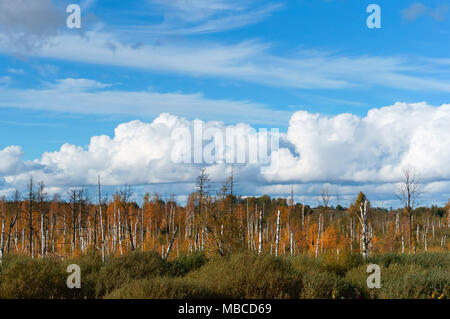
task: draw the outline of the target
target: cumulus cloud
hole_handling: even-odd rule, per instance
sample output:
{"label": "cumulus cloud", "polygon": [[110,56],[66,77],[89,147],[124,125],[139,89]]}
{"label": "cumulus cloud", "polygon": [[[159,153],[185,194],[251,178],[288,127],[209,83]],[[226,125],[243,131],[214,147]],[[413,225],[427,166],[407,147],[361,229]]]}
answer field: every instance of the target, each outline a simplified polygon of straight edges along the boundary
{"label": "cumulus cloud", "polygon": [[[365,190],[381,203],[389,204],[392,199],[395,185],[402,178],[402,167],[409,167],[416,171],[424,185],[424,190],[435,193],[439,199],[449,195],[447,187],[450,183],[450,131],[447,126],[450,121],[450,105],[432,106],[425,103],[397,103],[391,106],[370,110],[364,118],[349,114],[329,116],[300,111],[292,115],[287,133],[281,135],[280,148],[270,154],[272,161],[278,156],[279,170],[273,174],[265,175],[260,173],[261,163],[235,164],[235,173],[239,181],[241,193],[258,194],[266,193],[284,195],[289,194],[291,184],[295,185],[295,192],[301,192],[313,200],[325,183],[350,201],[359,190]],[[19,160],[22,155],[20,148],[12,147],[0,151],[0,174],[5,176],[5,189],[25,184],[31,173],[37,179],[46,181],[48,185],[61,188],[73,185],[95,185],[98,175],[102,176],[103,183],[107,185],[164,185],[180,196],[191,189],[200,166],[206,165],[213,180],[224,181],[228,173],[227,166],[220,162],[211,163],[187,164],[173,161],[174,150],[183,142],[173,138],[173,131],[182,128],[192,129],[195,122],[165,113],[150,123],[135,121],[121,124],[115,129],[114,136],[94,136],[86,148],[70,144],[63,145],[58,151],[45,153],[41,158],[34,161],[35,168],[31,169]],[[261,132],[256,132],[248,124],[240,123],[232,127],[240,128],[241,138],[250,135],[260,136]],[[201,122],[204,127],[225,131],[227,127],[221,122]],[[254,143],[267,143],[268,140],[248,139]],[[225,143],[225,155],[230,145]],[[209,142],[205,140],[202,151]]]}
{"label": "cumulus cloud", "polygon": [[450,180],[450,169],[447,164],[450,160],[450,131],[447,124],[450,119],[450,104],[435,107],[424,103],[409,104],[405,103],[396,103],[395,105],[371,110],[363,118],[350,114],[341,114],[329,117],[302,111],[294,113],[290,121],[287,138],[295,147],[296,155],[285,152],[283,167],[277,176],[279,180],[289,181],[300,180],[306,182],[328,181],[362,183],[369,182],[376,183],[395,182],[401,178],[402,167],[411,166],[426,180]]}
{"label": "cumulus cloud", "polygon": [[22,174],[35,169],[41,169],[42,165],[36,163],[22,161],[23,153],[21,147],[17,146],[9,146],[0,151],[0,178],[2,177],[13,176],[17,174]]}

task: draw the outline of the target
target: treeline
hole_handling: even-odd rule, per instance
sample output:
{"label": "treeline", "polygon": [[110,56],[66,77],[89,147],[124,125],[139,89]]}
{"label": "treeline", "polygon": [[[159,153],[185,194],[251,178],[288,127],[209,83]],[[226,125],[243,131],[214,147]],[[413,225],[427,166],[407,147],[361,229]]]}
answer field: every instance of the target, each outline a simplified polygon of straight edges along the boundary
{"label": "treeline", "polygon": [[233,174],[225,183],[219,193],[211,194],[210,179],[203,168],[196,181],[196,189],[189,197],[185,206],[179,206],[173,198],[164,200],[156,194],[146,194],[140,203],[134,202],[132,188],[127,185],[107,199],[102,197],[99,179],[97,200],[89,199],[84,188],[70,188],[63,200],[57,195],[50,199],[43,182],[35,183],[31,177],[26,193],[20,194],[17,190],[11,198],[2,198],[0,202],[1,239],[0,246],[0,257],[10,254],[26,254],[32,257],[74,257],[90,253],[98,254],[104,262],[109,258],[126,254],[133,251],[157,251],[165,260],[185,254],[204,252],[208,258],[215,255],[226,256],[248,250],[260,253],[295,256],[305,254],[317,257],[323,254],[360,253],[370,255],[389,252],[410,253],[433,251],[448,251],[450,246],[450,204],[442,208],[414,208],[410,205],[398,210],[371,208],[368,200],[362,192],[350,207],[331,206],[328,191],[322,192],[320,205],[313,208],[300,203],[294,203],[294,193],[287,199],[272,199],[268,196],[258,197],[243,197],[235,194]]}

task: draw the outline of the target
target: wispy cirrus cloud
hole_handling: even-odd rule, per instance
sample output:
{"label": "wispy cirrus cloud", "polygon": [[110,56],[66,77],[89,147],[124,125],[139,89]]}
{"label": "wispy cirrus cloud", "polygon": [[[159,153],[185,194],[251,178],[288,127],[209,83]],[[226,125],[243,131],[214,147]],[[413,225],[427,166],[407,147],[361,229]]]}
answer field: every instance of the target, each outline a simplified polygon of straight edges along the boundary
{"label": "wispy cirrus cloud", "polygon": [[9,84],[12,80],[10,76],[0,76],[0,84]]}
{"label": "wispy cirrus cloud", "polygon": [[239,1],[233,0],[174,0],[170,1],[160,0],[151,0],[150,2],[160,13],[164,18],[163,23],[156,25],[146,27],[138,26],[131,26],[123,27],[127,30],[161,34],[177,34],[179,35],[213,33],[226,31],[257,23],[268,17],[274,12],[284,7],[281,3],[272,3],[265,1],[259,2],[244,0]]}
{"label": "wispy cirrus cloud", "polygon": [[22,69],[9,68],[7,69],[9,73],[17,75],[20,75],[25,73],[26,72]]}
{"label": "wispy cirrus cloud", "polygon": [[[363,55],[346,55],[317,51],[299,50],[284,56],[274,54],[270,43],[258,41],[244,41],[233,44],[223,44],[210,42],[190,41],[173,43],[165,42],[158,45],[146,45],[136,46],[125,44],[112,34],[100,32],[87,32],[84,37],[66,34],[55,37],[51,44],[45,45],[38,51],[32,53],[30,56],[90,64],[132,68],[150,72],[162,72],[195,77],[201,76],[205,77],[224,78],[249,82],[270,86],[303,89],[340,89],[384,87],[408,90],[425,90],[450,92],[450,81],[443,71],[449,67],[443,63],[437,64],[426,59],[404,56],[394,56],[390,57]],[[9,45],[0,39],[0,52],[9,53]]]}
{"label": "wispy cirrus cloud", "polygon": [[111,85],[88,79],[76,79],[68,78],[45,84],[45,86],[38,89],[24,89],[0,87],[0,107],[50,111],[54,112],[86,114],[101,114],[155,117],[164,112],[171,112],[187,118],[197,117],[210,120],[219,118],[224,121],[232,121],[237,114],[245,114],[248,121],[252,123],[265,124],[285,124],[291,112],[272,109],[267,105],[250,101],[207,99],[202,93],[186,94],[177,92],[173,93],[162,93],[151,91],[126,91],[115,89]]}

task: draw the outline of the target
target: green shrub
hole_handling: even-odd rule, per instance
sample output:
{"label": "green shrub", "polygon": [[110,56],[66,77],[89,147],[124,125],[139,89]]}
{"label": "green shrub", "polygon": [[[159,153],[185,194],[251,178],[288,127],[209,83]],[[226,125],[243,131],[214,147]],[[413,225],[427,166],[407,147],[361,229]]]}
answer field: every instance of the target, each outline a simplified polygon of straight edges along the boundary
{"label": "green shrub", "polygon": [[378,296],[380,298],[392,298],[396,299],[401,298],[412,298],[416,299],[437,298],[449,298],[450,276],[450,269],[432,268],[426,268],[421,265],[400,265],[394,264],[387,268],[382,270],[382,287],[379,291]]}
{"label": "green shrub", "polygon": [[221,257],[216,257],[212,259],[200,269],[189,274],[187,277],[196,283],[209,289],[217,294],[225,297],[250,299],[257,298],[298,298],[300,292],[302,288],[301,276],[295,271],[288,260],[284,258],[278,258],[268,255],[263,255],[259,256],[254,253],[248,252],[233,255],[227,258]]}
{"label": "green shrub", "polygon": [[323,256],[322,261],[322,266],[321,264],[323,270],[332,272],[340,276],[344,276],[350,270],[363,264],[364,260],[361,254],[351,254],[345,251],[338,256],[335,254],[328,254]]}
{"label": "green shrub", "polygon": [[0,277],[0,299],[32,299],[41,298],[45,299],[56,298],[62,298],[66,297],[67,290],[66,281],[66,273],[60,263],[52,259],[34,259],[24,256],[11,256],[3,259]]}
{"label": "green shrub", "polygon": [[311,299],[338,299],[357,298],[360,296],[352,285],[336,274],[328,271],[316,271],[310,270],[302,274],[303,282],[303,288],[299,296],[300,298]]}
{"label": "green shrub", "polygon": [[183,276],[194,270],[198,269],[208,262],[204,252],[199,252],[189,255],[182,255],[174,260],[167,263],[167,275],[172,277],[179,276]]}
{"label": "green shrub", "polygon": [[[96,291],[97,283],[101,269],[103,265],[101,257],[98,255],[90,254],[88,255],[84,255],[78,258],[65,260],[63,263],[63,268],[66,269],[68,265],[72,264],[76,264],[80,266],[81,272],[81,289],[72,289],[66,288],[68,293],[64,294],[72,298],[89,298],[91,299],[96,297]],[[64,275],[67,277],[69,274]]]}
{"label": "green shrub", "polygon": [[381,288],[377,289],[369,289],[366,282],[368,275],[366,272],[368,265],[364,265],[358,268],[353,269],[346,274],[345,280],[353,286],[362,297],[367,298],[371,297],[384,299],[415,298],[423,299],[428,298],[449,298],[450,276],[450,270],[439,267],[430,268],[426,268],[418,264],[389,264],[388,267],[381,265]]}
{"label": "green shrub", "polygon": [[412,264],[419,265],[424,268],[437,267],[450,268],[450,254],[446,253],[440,253],[429,252],[425,253],[419,253],[415,255],[411,254],[397,254],[391,253],[376,255],[368,259],[369,262],[374,264],[383,265],[387,267],[391,264],[396,264],[407,265]]}
{"label": "green shrub", "polygon": [[196,299],[219,298],[220,296],[216,295],[206,288],[198,284],[183,278],[157,277],[157,278],[133,281],[123,285],[122,287],[112,291],[112,292],[105,297],[111,299]]}
{"label": "green shrub", "polygon": [[162,275],[164,273],[165,269],[164,263],[160,255],[155,252],[133,252],[120,257],[110,259],[105,266],[103,266],[98,275],[96,289],[96,294],[101,297],[124,284],[137,279],[147,279]]}

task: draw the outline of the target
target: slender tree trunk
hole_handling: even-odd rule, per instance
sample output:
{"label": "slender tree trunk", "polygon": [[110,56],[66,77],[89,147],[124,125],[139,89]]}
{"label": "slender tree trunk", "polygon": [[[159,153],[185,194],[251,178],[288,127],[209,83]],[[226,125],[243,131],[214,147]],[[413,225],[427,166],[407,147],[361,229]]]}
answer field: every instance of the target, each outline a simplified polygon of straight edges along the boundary
{"label": "slender tree trunk", "polygon": [[321,224],[322,216],[320,213],[319,217],[318,226],[318,232],[316,244],[315,249],[315,258],[319,257],[318,256],[318,252],[320,240],[321,228]]}
{"label": "slender tree trunk", "polygon": [[290,250],[291,256],[294,256],[295,251],[294,249],[294,245],[293,232],[291,232],[290,235]]}
{"label": "slender tree trunk", "polygon": [[369,232],[368,225],[368,212],[367,201],[365,201],[361,207],[360,209],[361,211],[362,234],[362,254],[365,260],[368,256],[368,248],[369,240],[368,235],[369,237],[368,230]]}
{"label": "slender tree trunk", "polygon": [[168,247],[167,250],[166,254],[163,256],[163,260],[167,260],[169,256],[173,246],[173,244],[175,240],[176,236],[178,232],[178,228],[177,226],[170,242]]}
{"label": "slender tree trunk", "polygon": [[[0,263],[4,254],[5,236],[5,230],[6,224],[5,211],[3,211],[2,218],[2,229],[0,243]],[[4,206],[3,204],[2,206]]]}
{"label": "slender tree trunk", "polygon": [[98,192],[99,212],[100,218],[101,238],[101,246],[102,260],[104,263],[106,259],[105,248],[105,237],[103,221],[102,204],[101,194],[101,190],[100,175],[98,178]]}
{"label": "slender tree trunk", "polygon": [[261,209],[259,219],[259,241],[258,254],[260,254],[262,253],[263,245],[263,212]]}
{"label": "slender tree trunk", "polygon": [[278,210],[277,216],[276,233],[276,243],[275,256],[278,256],[279,250],[280,232],[280,226],[281,228],[280,221],[280,211]]}
{"label": "slender tree trunk", "polygon": [[402,250],[402,255],[404,252],[404,247],[405,249],[404,241],[404,237],[403,234],[401,238]]}

